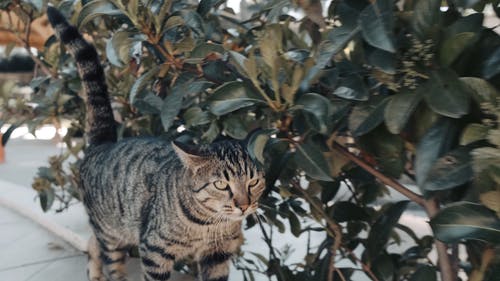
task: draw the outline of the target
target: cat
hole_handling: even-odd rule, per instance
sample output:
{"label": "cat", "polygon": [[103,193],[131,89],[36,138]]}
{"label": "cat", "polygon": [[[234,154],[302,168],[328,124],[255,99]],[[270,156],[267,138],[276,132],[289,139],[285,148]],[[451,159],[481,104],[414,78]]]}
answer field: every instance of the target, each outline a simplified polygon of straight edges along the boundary
{"label": "cat", "polygon": [[144,280],[168,280],[175,262],[188,258],[194,259],[198,265],[198,279],[204,281],[227,281],[231,256],[238,250],[243,241],[241,229],[242,220],[257,209],[259,199],[265,188],[264,173],[250,157],[243,144],[234,140],[226,140],[196,147],[154,138],[126,138],[117,141],[116,127],[108,94],[103,70],[94,47],[84,40],[75,27],[71,26],[56,8],[48,7],[47,12],[49,20],[58,37],[75,59],[86,97],[88,146],[80,167],[79,187],[93,233],[88,246],[89,259],[87,273],[90,281],[114,280],[126,280],[125,263],[128,249],[132,246],[138,246]]}

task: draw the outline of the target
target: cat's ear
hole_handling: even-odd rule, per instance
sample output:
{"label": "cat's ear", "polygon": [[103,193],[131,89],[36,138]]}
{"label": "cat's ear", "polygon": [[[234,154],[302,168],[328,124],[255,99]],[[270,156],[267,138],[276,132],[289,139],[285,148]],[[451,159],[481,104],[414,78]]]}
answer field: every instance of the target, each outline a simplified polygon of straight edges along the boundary
{"label": "cat's ear", "polygon": [[208,157],[203,153],[198,150],[195,146],[190,145],[176,141],[172,141],[172,146],[177,155],[184,165],[188,168],[195,170],[204,165],[209,161]]}

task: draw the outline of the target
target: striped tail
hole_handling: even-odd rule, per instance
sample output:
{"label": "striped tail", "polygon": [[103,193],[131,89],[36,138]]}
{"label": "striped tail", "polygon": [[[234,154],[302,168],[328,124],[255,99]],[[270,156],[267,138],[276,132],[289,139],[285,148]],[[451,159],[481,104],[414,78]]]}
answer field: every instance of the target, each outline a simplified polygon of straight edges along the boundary
{"label": "striped tail", "polygon": [[47,10],[48,19],[55,30],[58,37],[75,59],[84,90],[86,94],[86,110],[87,130],[88,140],[90,145],[96,145],[109,142],[116,142],[117,139],[116,126],[110,101],[107,91],[104,72],[99,60],[98,55],[94,47],[84,40],[76,28],[68,23],[62,14],[55,7],[48,7]]}

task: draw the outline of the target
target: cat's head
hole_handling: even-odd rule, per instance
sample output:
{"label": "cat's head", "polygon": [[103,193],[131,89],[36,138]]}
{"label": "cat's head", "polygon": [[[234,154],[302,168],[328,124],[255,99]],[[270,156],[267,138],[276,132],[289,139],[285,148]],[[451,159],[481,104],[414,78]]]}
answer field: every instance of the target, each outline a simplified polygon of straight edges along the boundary
{"label": "cat's head", "polygon": [[236,141],[220,141],[207,146],[203,146],[195,148],[174,142],[173,145],[175,151],[185,167],[191,170],[193,177],[191,182],[193,183],[192,190],[194,198],[209,212],[214,216],[220,216],[227,219],[236,220],[241,220],[246,216],[256,211],[258,207],[258,200],[262,194],[265,188],[265,180],[263,171],[252,161],[248,154],[244,145]]}

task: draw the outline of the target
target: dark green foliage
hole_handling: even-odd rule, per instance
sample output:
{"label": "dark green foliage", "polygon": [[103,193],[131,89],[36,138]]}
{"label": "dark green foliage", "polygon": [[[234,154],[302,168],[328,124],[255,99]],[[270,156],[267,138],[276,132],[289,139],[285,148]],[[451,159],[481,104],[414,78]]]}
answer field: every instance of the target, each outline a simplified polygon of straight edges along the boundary
{"label": "dark green foliage", "polygon": [[[249,8],[249,18],[239,19],[219,0],[187,1],[96,0],[83,2],[83,6],[53,0],[79,28],[91,36],[104,64],[121,136],[152,135],[200,143],[213,141],[221,135],[247,141],[248,153],[266,168],[267,189],[258,216],[248,218],[246,227],[261,227],[270,254],[243,253],[236,263],[247,281],[261,274],[273,276],[278,280],[326,280],[329,276],[339,280],[360,274],[380,280],[436,280],[439,268],[427,260],[434,238],[449,243],[466,243],[469,259],[459,261],[466,274],[494,280],[500,264],[496,258],[482,265],[482,252],[498,251],[498,216],[500,212],[500,147],[499,119],[500,35],[482,25],[484,4],[491,3],[498,14],[498,0],[475,1],[407,0],[400,7],[390,0],[367,1],[331,1],[330,7],[321,7],[321,1],[259,1]],[[55,123],[68,119],[72,121],[67,137],[68,153],[41,170],[33,185],[40,193],[40,201],[44,210],[61,200],[63,209],[75,194],[76,169],[63,169],[61,163],[68,163],[71,155],[77,158],[84,144],[80,138],[84,127],[79,81],[72,59],[60,52],[59,43],[50,38],[38,57],[50,71],[34,79],[31,84],[36,92],[31,101],[39,106],[33,111],[15,111],[18,120],[25,121],[32,128],[48,122]],[[415,207],[406,201],[382,203],[388,188],[372,174],[375,169],[396,180],[403,176],[413,181],[428,202],[441,201],[443,209],[430,219],[435,236],[418,237],[409,225],[397,224],[404,211]],[[292,249],[276,248],[275,231],[286,232],[305,239],[318,232],[323,233],[322,240],[305,245],[291,245]],[[332,142],[341,143],[372,168],[364,169],[354,164],[336,149]],[[350,259],[363,272],[344,266],[332,272],[332,260]],[[37,16],[44,12],[43,1],[26,1],[23,5]],[[308,248],[301,262],[287,260],[291,250],[300,247]],[[400,243],[404,234],[411,237],[406,249],[388,250],[388,245]],[[335,234],[331,227],[337,223],[343,238],[334,254]],[[285,7],[292,7],[306,15],[302,20],[285,14]],[[6,109],[9,96],[0,96],[0,105]],[[455,4],[445,12],[439,9],[444,2]],[[476,9],[477,13],[465,16],[464,7]],[[460,198],[474,203],[451,202]],[[328,9],[328,17],[322,18],[322,10]],[[356,257],[355,249],[365,253]]]}

